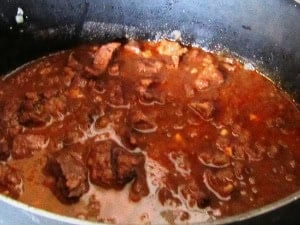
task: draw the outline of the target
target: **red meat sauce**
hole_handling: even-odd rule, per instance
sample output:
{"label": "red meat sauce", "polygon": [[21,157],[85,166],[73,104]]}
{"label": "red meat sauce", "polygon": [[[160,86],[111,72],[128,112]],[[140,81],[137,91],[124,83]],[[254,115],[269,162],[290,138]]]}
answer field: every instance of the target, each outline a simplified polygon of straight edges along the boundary
{"label": "red meat sauce", "polygon": [[57,213],[78,218],[111,223],[163,223],[200,222],[241,213],[270,203],[298,190],[300,186],[299,162],[300,158],[300,112],[295,103],[271,82],[255,71],[248,70],[237,60],[165,40],[156,43],[131,40],[125,43],[114,42],[101,45],[85,45],[39,59],[4,77],[0,83],[0,192],[33,206]]}

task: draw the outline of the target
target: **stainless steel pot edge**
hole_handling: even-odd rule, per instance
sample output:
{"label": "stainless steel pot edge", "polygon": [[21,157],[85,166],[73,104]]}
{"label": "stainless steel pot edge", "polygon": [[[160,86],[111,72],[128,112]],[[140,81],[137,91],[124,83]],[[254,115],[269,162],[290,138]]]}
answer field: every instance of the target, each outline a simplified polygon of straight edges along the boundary
{"label": "stainless steel pot edge", "polygon": [[[60,222],[64,224],[81,225],[105,225],[105,223],[99,223],[82,220],[61,215],[46,211],[46,210],[36,208],[2,195],[0,195],[0,201],[8,204],[18,209],[23,211],[23,213],[27,214],[31,221],[35,224],[43,224],[39,222],[41,218],[49,219],[56,224],[56,222]],[[260,215],[270,212],[290,203],[299,199],[300,199],[300,190],[282,199],[272,203],[256,209],[240,214],[222,219],[220,219],[213,221],[201,223],[194,223],[194,225],[198,224],[205,225],[223,225],[236,222],[242,221],[259,216]],[[0,223],[1,225],[1,220]]]}

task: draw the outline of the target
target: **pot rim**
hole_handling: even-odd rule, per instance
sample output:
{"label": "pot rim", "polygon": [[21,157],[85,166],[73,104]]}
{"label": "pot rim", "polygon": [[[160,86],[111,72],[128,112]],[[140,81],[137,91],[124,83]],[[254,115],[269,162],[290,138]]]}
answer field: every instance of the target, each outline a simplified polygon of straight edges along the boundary
{"label": "pot rim", "polygon": [[[242,221],[259,216],[260,215],[270,212],[288,204],[300,199],[300,190],[279,200],[261,207],[243,213],[212,221],[203,222],[199,223],[191,223],[195,225],[197,224],[202,225],[223,225]],[[65,222],[68,224],[77,225],[106,225],[106,223],[102,223],[83,220],[62,215],[47,211],[43,209],[37,208],[11,198],[0,194],[0,201],[1,201],[24,211],[32,214],[30,219],[34,220],[34,216],[40,216],[54,221]]]}

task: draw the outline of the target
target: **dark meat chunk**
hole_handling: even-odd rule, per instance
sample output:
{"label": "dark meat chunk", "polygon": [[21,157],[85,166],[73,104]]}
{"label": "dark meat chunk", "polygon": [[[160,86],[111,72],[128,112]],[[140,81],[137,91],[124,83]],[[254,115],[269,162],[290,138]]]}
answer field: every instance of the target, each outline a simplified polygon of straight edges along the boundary
{"label": "dark meat chunk", "polygon": [[9,143],[5,140],[4,140],[0,142],[0,161],[2,160],[6,160],[10,155],[10,150],[8,144]]}
{"label": "dark meat chunk", "polygon": [[134,130],[141,133],[151,133],[156,131],[157,129],[157,125],[153,119],[145,115],[142,111],[138,110],[136,110],[132,112],[130,117],[130,121],[129,121],[132,128]]}
{"label": "dark meat chunk", "polygon": [[88,164],[90,172],[90,178],[91,182],[103,187],[108,188],[112,187],[115,183],[116,177],[115,171],[113,167],[112,160],[112,154],[111,150],[112,146],[112,143],[108,141],[104,142],[101,142],[91,150],[88,160]]}
{"label": "dark meat chunk", "polygon": [[89,188],[88,181],[88,173],[87,169],[84,164],[82,157],[78,154],[69,149],[64,149],[49,156],[47,163],[47,170],[51,175],[55,177],[56,181],[56,188],[58,195],[62,195],[62,197],[68,200],[72,200],[77,201],[83,194],[87,192]]}
{"label": "dark meat chunk", "polygon": [[99,48],[95,54],[94,62],[94,66],[97,71],[99,75],[103,73],[106,69],[112,57],[114,52],[121,46],[121,44],[116,42],[112,42],[104,45]]}
{"label": "dark meat chunk", "polygon": [[134,154],[127,151],[121,148],[114,148],[113,151],[113,157],[114,157],[117,180],[118,185],[123,185],[127,183],[137,176],[137,172],[139,169],[139,167],[144,165],[144,156],[141,154]]}
{"label": "dark meat chunk", "polygon": [[11,152],[13,158],[18,159],[29,157],[33,155],[35,151],[40,151],[46,147],[48,143],[48,142],[45,136],[36,134],[18,134],[13,140]]}
{"label": "dark meat chunk", "polygon": [[15,169],[10,166],[9,165],[0,163],[0,193],[16,198],[21,194],[22,190],[22,181],[21,177]]}
{"label": "dark meat chunk", "polygon": [[134,180],[131,188],[130,195],[130,199],[137,202],[141,198],[149,193],[149,191],[146,180],[146,175],[144,165],[145,160],[143,155],[139,153],[132,153],[119,147],[115,147],[115,144],[109,141],[99,143],[96,147],[92,149],[90,154],[88,158],[88,164],[90,171],[90,180],[94,183],[105,188],[109,188],[120,189],[124,187],[124,185],[133,180]]}
{"label": "dark meat chunk", "polygon": [[215,111],[215,107],[214,103],[206,101],[207,102],[193,102],[189,104],[188,105],[188,106],[190,109],[204,120],[208,120],[212,119]]}

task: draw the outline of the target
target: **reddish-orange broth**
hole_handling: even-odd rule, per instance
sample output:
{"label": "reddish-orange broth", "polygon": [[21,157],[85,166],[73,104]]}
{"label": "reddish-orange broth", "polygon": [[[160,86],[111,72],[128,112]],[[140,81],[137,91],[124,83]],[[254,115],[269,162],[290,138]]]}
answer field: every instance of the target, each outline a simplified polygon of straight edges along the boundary
{"label": "reddish-orange broth", "polygon": [[298,190],[300,186],[300,113],[295,103],[272,83],[255,71],[246,70],[243,65],[234,59],[206,52],[196,48],[185,47],[175,42],[163,41],[157,43],[132,41],[123,44],[114,42],[103,45],[85,45],[40,59],[25,66],[0,81],[0,192],[33,206],[64,215],[90,220],[114,223],[148,223],[198,222],[240,213],[270,203]]}

